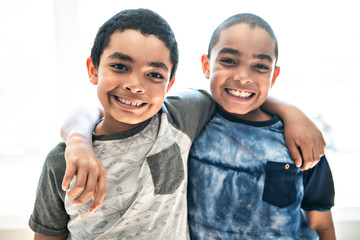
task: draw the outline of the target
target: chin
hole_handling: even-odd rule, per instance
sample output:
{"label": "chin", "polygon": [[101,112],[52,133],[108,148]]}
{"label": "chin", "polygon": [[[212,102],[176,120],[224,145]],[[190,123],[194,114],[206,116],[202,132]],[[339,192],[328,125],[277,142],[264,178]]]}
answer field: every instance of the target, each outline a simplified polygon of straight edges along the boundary
{"label": "chin", "polygon": [[240,110],[236,108],[232,107],[226,108],[222,107],[226,112],[237,115],[243,115],[248,113],[248,111],[242,110]]}

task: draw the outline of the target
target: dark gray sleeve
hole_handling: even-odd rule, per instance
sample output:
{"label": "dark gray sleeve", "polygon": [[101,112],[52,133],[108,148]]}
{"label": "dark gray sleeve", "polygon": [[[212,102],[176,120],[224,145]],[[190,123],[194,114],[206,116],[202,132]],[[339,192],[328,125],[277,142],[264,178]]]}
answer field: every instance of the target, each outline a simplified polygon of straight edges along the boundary
{"label": "dark gray sleeve", "polygon": [[35,232],[48,237],[58,237],[66,235],[69,233],[67,226],[69,218],[66,212],[64,204],[65,194],[61,187],[63,177],[65,172],[66,166],[64,155],[65,147],[65,143],[60,143],[49,153],[44,163],[37,189],[35,202],[33,212],[30,218],[29,223],[30,228]]}
{"label": "dark gray sleeve", "polygon": [[162,109],[169,115],[169,122],[182,131],[187,134],[193,141],[208,121],[210,120],[214,113],[215,109],[215,103],[211,96],[208,92],[204,90],[200,90],[188,89],[188,90],[180,92],[175,96],[168,96],[164,102],[165,108]]}

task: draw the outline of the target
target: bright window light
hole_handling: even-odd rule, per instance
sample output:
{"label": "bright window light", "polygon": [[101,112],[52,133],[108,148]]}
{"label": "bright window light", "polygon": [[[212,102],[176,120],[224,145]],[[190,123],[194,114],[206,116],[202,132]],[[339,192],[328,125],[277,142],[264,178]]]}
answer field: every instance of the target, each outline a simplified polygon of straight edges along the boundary
{"label": "bright window light", "polygon": [[119,11],[128,8],[149,8],[159,13],[170,23],[178,40],[180,53],[180,61],[174,87],[171,94],[181,89],[190,87],[208,89],[208,81],[203,77],[200,62],[201,55],[206,52],[209,39],[216,26],[226,18],[237,13],[246,12],[254,13],[264,18],[273,28],[279,40],[279,63],[281,73],[271,93],[274,97],[297,106],[316,122],[323,132],[327,142],[326,154],[331,166],[335,182],[337,207],[355,207],[360,210],[360,175],[356,172],[360,168],[358,140],[360,133],[357,121],[360,101],[360,85],[358,70],[360,51],[360,33],[359,29],[360,17],[354,1],[331,1],[327,0],[315,1],[240,1],[236,0],[216,1],[202,0],[185,3],[181,1],[131,1],[107,0],[103,1],[87,0],[18,0],[16,1],[0,1],[0,64],[2,71],[0,86],[0,110],[2,114],[0,121],[0,131],[3,136],[0,140],[0,180],[3,194],[0,200],[0,215],[22,214],[31,215],[37,183],[45,156],[60,140],[60,127],[67,113],[73,108],[80,105],[98,105],[95,88],[88,80],[85,63],[90,51],[97,30],[104,21]]}

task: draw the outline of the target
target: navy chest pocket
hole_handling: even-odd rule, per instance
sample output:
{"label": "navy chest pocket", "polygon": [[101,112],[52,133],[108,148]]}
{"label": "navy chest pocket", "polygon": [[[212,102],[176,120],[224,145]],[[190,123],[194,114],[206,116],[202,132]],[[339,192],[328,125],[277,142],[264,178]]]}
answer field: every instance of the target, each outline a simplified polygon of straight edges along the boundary
{"label": "navy chest pocket", "polygon": [[284,163],[274,162],[268,161],[265,168],[266,174],[263,195],[263,201],[275,206],[282,208],[288,206],[296,201],[297,192],[295,182],[295,178],[299,169],[296,168],[295,164]]}

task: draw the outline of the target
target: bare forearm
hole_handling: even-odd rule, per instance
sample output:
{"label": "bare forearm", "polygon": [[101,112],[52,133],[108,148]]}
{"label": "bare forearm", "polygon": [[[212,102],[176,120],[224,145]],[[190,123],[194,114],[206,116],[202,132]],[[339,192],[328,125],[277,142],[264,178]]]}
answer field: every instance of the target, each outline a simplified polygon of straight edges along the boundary
{"label": "bare forearm", "polygon": [[335,240],[336,238],[334,229],[333,228],[331,229],[325,229],[317,230],[317,234],[318,234],[320,240]]}
{"label": "bare forearm", "polygon": [[[106,193],[106,177],[107,173],[106,170],[102,164],[97,158],[92,146],[92,133],[96,123],[103,114],[102,109],[87,107],[80,107],[70,112],[70,113],[64,122],[61,131],[61,135],[67,146],[65,151],[66,169],[63,180],[62,185],[63,190],[66,191],[68,196],[73,199],[71,203],[74,204],[81,204],[91,197],[93,198],[93,201],[89,208],[89,212],[92,212],[101,205]],[[70,184],[74,176],[76,176],[76,182],[70,190]]]}
{"label": "bare forearm", "polygon": [[263,107],[261,108],[270,113],[277,115],[285,122],[294,114],[299,114],[303,116],[304,118],[308,117],[299,109],[294,106],[291,105],[271,97],[268,97],[268,98],[262,106]]}
{"label": "bare forearm", "polygon": [[305,211],[307,220],[310,228],[314,229],[317,233],[319,236],[320,240],[334,240],[336,239],[335,230],[332,217],[331,210],[325,212],[317,211]]}
{"label": "bare forearm", "polygon": [[297,167],[301,167],[301,170],[305,170],[313,167],[319,162],[321,156],[324,155],[324,151],[326,144],[321,132],[317,127],[302,111],[295,107],[272,98],[268,98],[268,100],[263,104],[262,108],[266,111],[279,116],[284,123],[284,136],[290,153]]}
{"label": "bare forearm", "polygon": [[103,114],[103,110],[93,107],[78,107],[70,112],[66,119],[65,119],[61,128],[61,136],[63,140],[66,144],[69,144],[69,141],[74,140],[81,138],[86,141],[91,142],[92,132],[97,121],[101,118]]}

